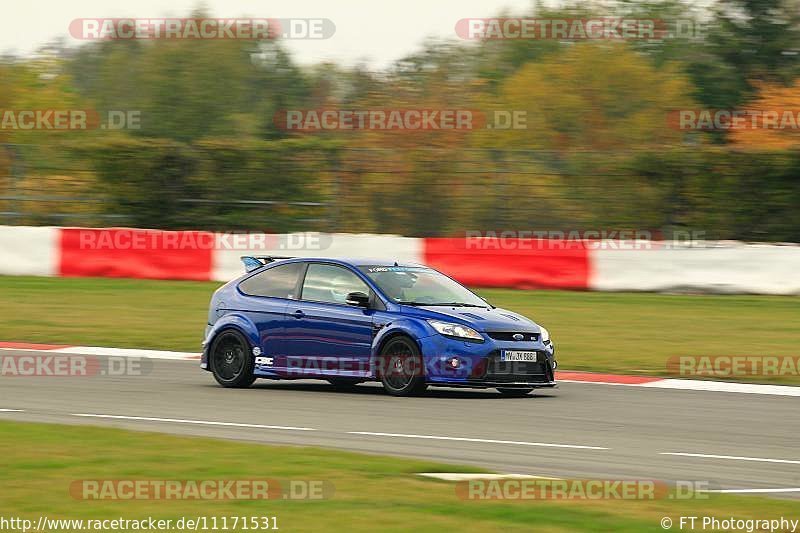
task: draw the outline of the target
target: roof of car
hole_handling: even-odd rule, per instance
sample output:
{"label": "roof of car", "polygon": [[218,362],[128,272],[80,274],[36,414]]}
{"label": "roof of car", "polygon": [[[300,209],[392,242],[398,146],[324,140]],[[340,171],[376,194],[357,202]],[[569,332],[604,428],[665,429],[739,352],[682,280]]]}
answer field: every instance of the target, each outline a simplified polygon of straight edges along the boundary
{"label": "roof of car", "polygon": [[304,261],[308,262],[319,261],[338,263],[357,267],[362,266],[399,266],[422,267],[426,266],[419,263],[404,261],[397,261],[393,260],[368,258],[350,257],[339,257],[335,258],[327,257],[296,257],[298,258],[282,259],[275,262],[291,261]]}

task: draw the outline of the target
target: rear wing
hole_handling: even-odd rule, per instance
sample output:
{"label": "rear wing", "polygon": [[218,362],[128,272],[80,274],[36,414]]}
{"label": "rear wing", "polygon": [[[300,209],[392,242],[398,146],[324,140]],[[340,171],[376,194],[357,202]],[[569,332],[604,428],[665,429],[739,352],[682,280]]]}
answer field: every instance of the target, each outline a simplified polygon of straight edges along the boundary
{"label": "rear wing", "polygon": [[241,256],[240,258],[244,265],[247,273],[251,272],[268,264],[281,259],[290,259],[293,257],[283,256]]}

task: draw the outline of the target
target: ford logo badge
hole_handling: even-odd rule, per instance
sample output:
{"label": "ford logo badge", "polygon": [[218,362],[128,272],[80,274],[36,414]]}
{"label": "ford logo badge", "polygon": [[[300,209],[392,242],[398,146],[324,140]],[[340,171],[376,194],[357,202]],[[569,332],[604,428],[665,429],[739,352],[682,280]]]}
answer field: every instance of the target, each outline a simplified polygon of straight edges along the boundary
{"label": "ford logo badge", "polygon": [[517,333],[518,334],[514,334],[512,337],[514,341],[520,341],[524,340],[524,335]]}

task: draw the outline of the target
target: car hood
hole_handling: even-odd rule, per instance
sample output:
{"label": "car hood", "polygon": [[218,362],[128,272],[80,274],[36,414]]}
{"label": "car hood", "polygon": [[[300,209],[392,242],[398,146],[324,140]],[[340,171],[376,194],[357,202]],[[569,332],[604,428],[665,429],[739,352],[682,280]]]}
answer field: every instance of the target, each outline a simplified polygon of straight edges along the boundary
{"label": "car hood", "polygon": [[403,306],[403,314],[414,316],[427,319],[449,320],[467,324],[478,331],[505,331],[509,332],[520,331],[540,332],[540,326],[530,319],[511,311],[500,308],[492,308],[433,306]]}

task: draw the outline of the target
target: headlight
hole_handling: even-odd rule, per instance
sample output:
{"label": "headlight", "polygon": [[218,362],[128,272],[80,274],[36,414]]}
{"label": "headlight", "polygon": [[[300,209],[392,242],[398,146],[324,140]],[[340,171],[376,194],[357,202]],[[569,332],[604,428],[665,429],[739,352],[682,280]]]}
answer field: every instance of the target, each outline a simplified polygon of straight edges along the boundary
{"label": "headlight", "polygon": [[550,335],[549,331],[545,328],[540,326],[541,331],[540,336],[541,334],[541,342],[547,344],[550,340]]}
{"label": "headlight", "polygon": [[480,333],[473,329],[459,324],[443,322],[435,320],[428,320],[428,323],[439,333],[445,336],[454,337],[478,341],[482,341],[484,340]]}

